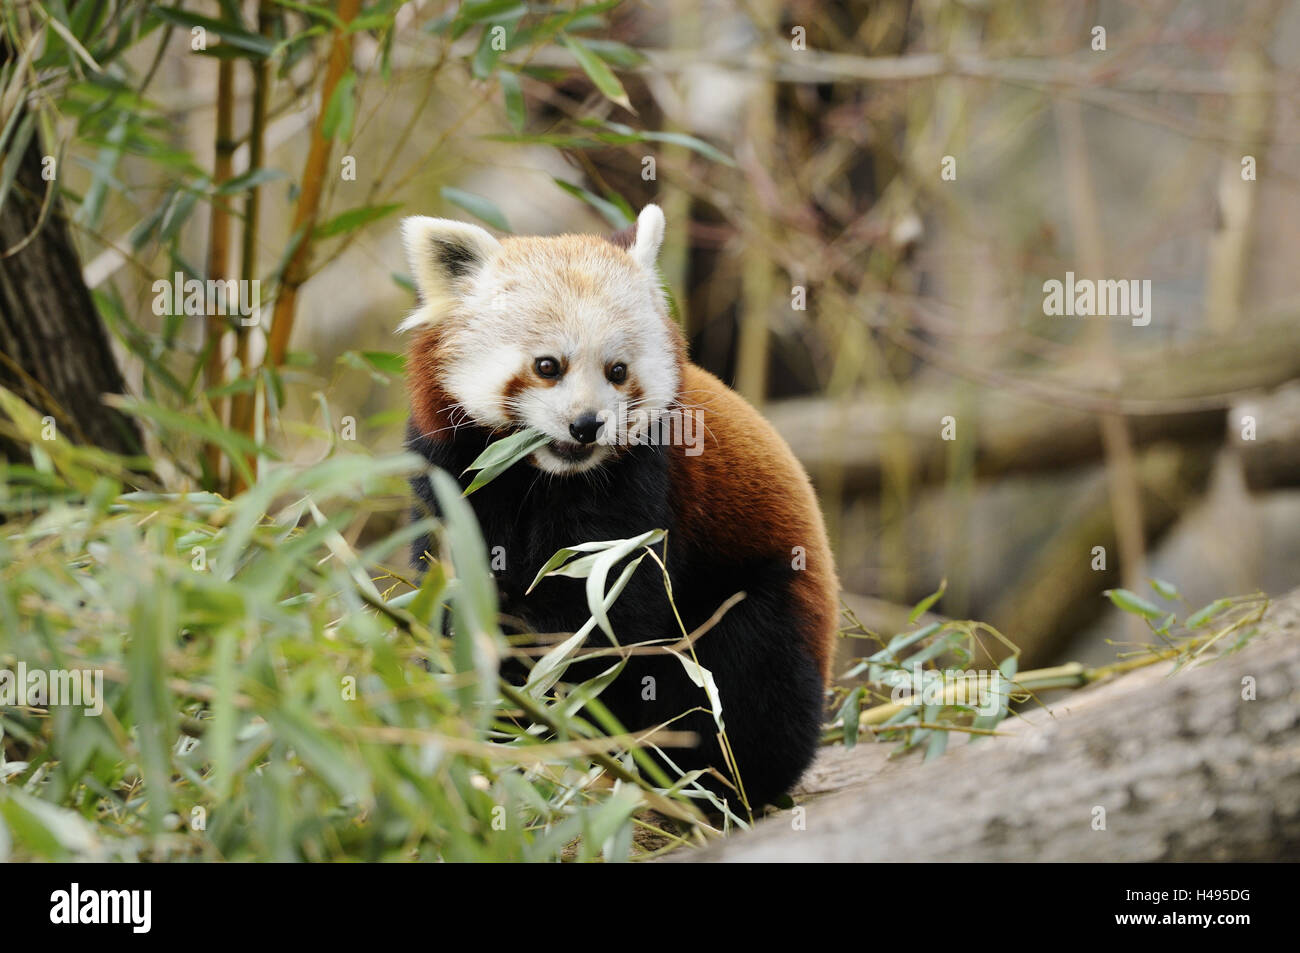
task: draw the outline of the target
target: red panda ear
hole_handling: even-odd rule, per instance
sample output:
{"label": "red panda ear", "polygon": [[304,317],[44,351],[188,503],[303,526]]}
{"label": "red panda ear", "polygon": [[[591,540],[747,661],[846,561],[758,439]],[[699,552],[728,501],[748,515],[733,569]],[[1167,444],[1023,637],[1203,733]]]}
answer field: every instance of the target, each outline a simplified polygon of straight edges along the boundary
{"label": "red panda ear", "polygon": [[635,239],[629,251],[632,256],[643,268],[652,273],[656,270],[657,258],[664,235],[665,221],[663,213],[659,206],[650,204],[643,208],[637,219],[635,226]]}
{"label": "red panda ear", "polygon": [[402,221],[402,238],[411,272],[425,310],[438,309],[457,295],[457,286],[463,279],[473,276],[500,248],[499,242],[482,228],[468,223],[422,216],[411,216]]}

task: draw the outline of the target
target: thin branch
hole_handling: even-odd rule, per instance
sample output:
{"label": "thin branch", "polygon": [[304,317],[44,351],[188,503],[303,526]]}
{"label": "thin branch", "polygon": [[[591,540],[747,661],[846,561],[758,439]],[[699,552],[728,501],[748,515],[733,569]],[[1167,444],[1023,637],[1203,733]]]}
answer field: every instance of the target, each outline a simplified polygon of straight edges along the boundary
{"label": "thin branch", "polygon": [[324,133],[327,109],[334,93],[350,62],[353,37],[345,28],[358,14],[361,0],[339,0],[338,17],[342,26],[335,29],[318,112],[312,133],[312,138],[301,181],[301,189],[290,234],[299,236],[294,252],[285,269],[281,291],[276,301],[268,343],[266,366],[276,368],[283,364],[292,332],[298,291],[308,278],[313,243],[311,234],[317,219],[331,143]]}

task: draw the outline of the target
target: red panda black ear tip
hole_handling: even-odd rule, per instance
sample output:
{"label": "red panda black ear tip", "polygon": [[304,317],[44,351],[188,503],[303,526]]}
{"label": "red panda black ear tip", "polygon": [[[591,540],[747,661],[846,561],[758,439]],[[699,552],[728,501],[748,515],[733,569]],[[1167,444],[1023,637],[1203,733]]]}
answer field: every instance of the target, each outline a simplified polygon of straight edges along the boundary
{"label": "red panda black ear tip", "polygon": [[415,250],[424,251],[430,241],[461,244],[472,248],[481,256],[486,256],[497,249],[498,240],[481,227],[467,222],[424,215],[412,215],[402,219],[400,227],[403,244],[408,251]]}
{"label": "red panda black ear tip", "polygon": [[475,271],[490,259],[500,248],[499,241],[483,228],[466,222],[427,216],[408,216],[401,221],[402,242],[409,261],[418,278],[421,273],[427,273],[430,279],[436,281],[440,274],[444,281]]}
{"label": "red panda black ear tip", "polygon": [[420,299],[420,308],[398,327],[399,332],[424,324],[433,324],[455,298],[464,293],[469,280],[481,270],[500,248],[499,241],[483,228],[469,223],[427,216],[408,216],[401,221],[402,241],[414,283]]}

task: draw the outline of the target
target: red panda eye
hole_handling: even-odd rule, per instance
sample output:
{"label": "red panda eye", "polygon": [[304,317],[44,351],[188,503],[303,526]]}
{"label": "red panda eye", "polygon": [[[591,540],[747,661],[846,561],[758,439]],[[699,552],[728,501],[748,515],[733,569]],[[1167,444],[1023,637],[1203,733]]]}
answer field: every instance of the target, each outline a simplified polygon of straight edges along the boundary
{"label": "red panda eye", "polygon": [[561,370],[559,361],[552,357],[542,357],[535,361],[535,369],[539,376],[546,378],[554,378],[559,376]]}
{"label": "red panda eye", "polygon": [[610,367],[607,373],[607,377],[609,381],[615,384],[621,384],[626,380],[627,374],[627,366],[622,363],[616,363]]}

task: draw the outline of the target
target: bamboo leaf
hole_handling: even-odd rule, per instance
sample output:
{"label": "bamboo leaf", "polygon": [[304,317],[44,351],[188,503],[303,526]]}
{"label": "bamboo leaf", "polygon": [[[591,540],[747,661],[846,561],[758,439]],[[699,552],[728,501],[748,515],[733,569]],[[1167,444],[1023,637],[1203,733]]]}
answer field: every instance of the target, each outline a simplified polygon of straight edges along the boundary
{"label": "bamboo leaf", "polygon": [[313,233],[316,239],[320,240],[351,232],[387,216],[402,206],[399,202],[373,206],[367,205],[345,211],[316,227]]}
{"label": "bamboo leaf", "polygon": [[909,614],[909,623],[914,623],[932,607],[942,596],[946,590],[947,583],[946,578],[941,581],[938,590],[923,599],[915,605]]}
{"label": "bamboo leaf", "polygon": [[568,34],[563,34],[563,42],[574,56],[580,66],[601,93],[614,102],[631,112],[635,112],[621,83],[602,59],[580,40]]}
{"label": "bamboo leaf", "polygon": [[213,195],[227,195],[238,194],[266,183],[286,178],[286,174],[283,170],[269,168],[251,170],[239,176],[229,179],[214,190]]}
{"label": "bamboo leaf", "polygon": [[1154,591],[1163,598],[1170,601],[1177,601],[1182,599],[1181,595],[1178,589],[1173,584],[1157,578],[1151,578],[1148,581]]}
{"label": "bamboo leaf", "polygon": [[457,16],[467,23],[475,23],[512,17],[519,17],[527,13],[527,5],[519,0],[466,0],[460,7]]}
{"label": "bamboo leaf", "polygon": [[714,721],[720,731],[725,731],[721,698],[712,672],[698,664],[698,663],[673,649],[665,649],[668,653],[676,657],[682,665],[688,676],[695,685],[704,689]]}
{"label": "bamboo leaf", "polygon": [[1126,612],[1154,620],[1160,619],[1164,615],[1164,611],[1126,589],[1111,589],[1103,592],[1117,607]]}
{"label": "bamboo leaf", "polygon": [[517,74],[502,69],[498,76],[498,80],[502,90],[506,115],[511,126],[517,132],[522,132],[526,123],[526,107],[520,83]]}
{"label": "bamboo leaf", "polygon": [[621,229],[631,225],[635,218],[624,206],[626,204],[619,204],[599,197],[580,186],[553,177],[554,183],[563,190],[587,203],[597,210],[615,229]]}
{"label": "bamboo leaf", "polygon": [[1199,628],[1227,609],[1233,602],[1229,599],[1216,599],[1187,618],[1184,624],[1189,629]]}
{"label": "bamboo leaf", "polygon": [[351,138],[355,115],[355,95],[356,76],[354,70],[348,69],[339,80],[333,91],[327,106],[322,126],[322,132],[326,139],[347,141]]}
{"label": "bamboo leaf", "polygon": [[496,205],[487,198],[453,187],[443,187],[440,191],[443,199],[461,208],[500,231],[511,232],[510,227],[504,215]]}
{"label": "bamboo leaf", "polygon": [[530,428],[525,429],[492,443],[468,466],[461,476],[475,471],[479,471],[464,492],[466,497],[493,480],[510,467],[550,442],[550,436]]}
{"label": "bamboo leaf", "polygon": [[225,43],[247,54],[252,54],[258,58],[270,57],[275,50],[275,42],[271,39],[249,31],[230,23],[186,11],[176,7],[154,7],[151,13],[167,22],[189,29],[199,27],[216,35]]}

